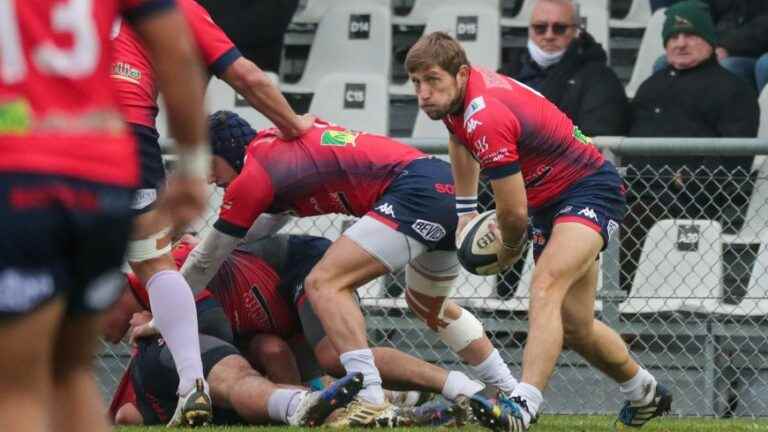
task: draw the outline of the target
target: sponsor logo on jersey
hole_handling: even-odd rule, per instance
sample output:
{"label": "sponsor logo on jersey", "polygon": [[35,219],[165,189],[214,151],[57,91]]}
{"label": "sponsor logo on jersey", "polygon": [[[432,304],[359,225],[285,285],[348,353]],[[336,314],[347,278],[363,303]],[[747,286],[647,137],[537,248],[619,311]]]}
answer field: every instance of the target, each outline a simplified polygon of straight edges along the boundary
{"label": "sponsor logo on jersey", "polygon": [[477,139],[474,143],[473,147],[476,155],[480,155],[485,152],[488,148],[487,139],[485,135],[484,135]]}
{"label": "sponsor logo on jersey", "polygon": [[589,145],[593,144],[591,137],[590,137],[585,134],[576,126],[574,126],[573,129],[572,134],[575,139],[583,144]]}
{"label": "sponsor logo on jersey", "polygon": [[133,201],[131,205],[131,209],[138,210],[143,209],[154,202],[157,198],[157,189],[152,189],[147,188],[143,189],[138,189],[134,194]]}
{"label": "sponsor logo on jersey", "polygon": [[376,210],[385,215],[389,216],[393,218],[396,218],[395,213],[391,204],[387,203],[384,203],[375,208],[377,209]]}
{"label": "sponsor logo on jersey", "polygon": [[31,111],[29,105],[26,100],[21,99],[4,103],[0,103],[0,133],[9,134],[20,134],[25,133],[29,130],[31,122]]}
{"label": "sponsor logo on jersey", "polygon": [[55,287],[53,277],[50,273],[38,272],[32,272],[24,270],[12,268],[8,268],[0,273],[0,311],[5,312],[24,312],[36,306],[42,301],[51,296],[54,292]]}
{"label": "sponsor logo on jersey", "polygon": [[440,240],[446,235],[446,231],[443,226],[437,223],[427,221],[418,219],[412,224],[412,228],[418,233],[426,240],[435,242]]}
{"label": "sponsor logo on jersey", "polygon": [[331,146],[344,147],[350,144],[354,147],[356,146],[356,139],[359,134],[346,130],[341,131],[331,130],[325,130],[321,136],[321,145],[327,146]]}
{"label": "sponsor logo on jersey", "polygon": [[96,279],[86,288],[86,293],[84,297],[84,301],[87,306],[93,309],[100,310],[105,308],[113,303],[122,291],[122,285],[125,279],[122,273],[118,271],[114,271],[103,274]]}
{"label": "sponsor logo on jersey", "polygon": [[138,85],[142,77],[141,71],[135,68],[128,63],[122,62],[117,62],[112,65],[112,70],[111,77],[113,78],[126,80],[134,83]]}
{"label": "sponsor logo on jersey", "polygon": [[483,96],[480,96],[475,98],[470,102],[465,111],[464,116],[464,123],[466,124],[472,116],[483,110],[486,106]]}
{"label": "sponsor logo on jersey", "polygon": [[483,123],[476,119],[470,119],[467,123],[466,129],[469,134],[473,133],[475,129],[479,126],[483,124]]}
{"label": "sponsor logo on jersey", "polygon": [[594,221],[598,220],[597,216],[595,212],[592,208],[586,207],[582,209],[576,214],[583,216],[584,216]]}

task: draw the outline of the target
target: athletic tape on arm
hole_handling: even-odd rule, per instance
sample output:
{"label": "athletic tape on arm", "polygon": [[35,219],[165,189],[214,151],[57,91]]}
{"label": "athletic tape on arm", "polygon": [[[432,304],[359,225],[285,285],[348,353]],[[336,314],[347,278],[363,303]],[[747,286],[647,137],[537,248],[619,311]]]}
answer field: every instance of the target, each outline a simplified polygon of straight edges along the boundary
{"label": "athletic tape on arm", "polygon": [[158,240],[168,236],[169,228],[166,228],[144,239],[133,240],[129,242],[126,255],[128,262],[142,262],[165,255],[171,251],[171,242],[169,238],[163,247],[158,248]]}
{"label": "athletic tape on arm", "polygon": [[187,281],[192,289],[193,293],[197,294],[204,289],[216,273],[221,265],[227,257],[237,246],[241,239],[221,232],[214,228],[207,235],[191,252],[181,269],[181,273]]}

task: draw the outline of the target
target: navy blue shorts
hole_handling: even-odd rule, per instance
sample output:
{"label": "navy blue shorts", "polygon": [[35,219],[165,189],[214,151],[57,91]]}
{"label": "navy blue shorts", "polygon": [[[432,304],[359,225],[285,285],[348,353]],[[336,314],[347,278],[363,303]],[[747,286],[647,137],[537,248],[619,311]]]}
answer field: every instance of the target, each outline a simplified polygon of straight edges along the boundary
{"label": "navy blue shorts", "polygon": [[607,245],[610,239],[618,229],[623,219],[626,210],[625,191],[623,181],[613,164],[606,161],[600,169],[570,186],[561,196],[545,207],[530,211],[531,225],[529,235],[533,248],[534,259],[538,259],[549,239],[553,227],[556,223],[569,222],[577,222],[591,228],[600,234],[604,241],[603,250]]}
{"label": "navy blue shorts", "polygon": [[456,213],[453,179],[450,164],[433,156],[415,160],[405,167],[405,171],[392,182],[367,215],[372,217],[427,246],[429,250],[455,250],[455,232],[458,221]]}
{"label": "navy blue shorts", "polygon": [[157,130],[142,125],[134,124],[129,124],[138,143],[141,176],[140,185],[135,194],[132,208],[135,214],[142,214],[152,209],[160,190],[164,187],[166,176],[165,168],[162,157],[162,151],[159,144],[159,135]]}
{"label": "navy blue shorts", "polygon": [[132,191],[129,189],[58,176],[29,174],[0,174],[0,274],[0,318],[28,314],[55,297],[63,296],[67,298],[67,314],[75,314],[97,312],[108,308],[121,293],[124,280],[120,270],[131,229],[130,206]]}

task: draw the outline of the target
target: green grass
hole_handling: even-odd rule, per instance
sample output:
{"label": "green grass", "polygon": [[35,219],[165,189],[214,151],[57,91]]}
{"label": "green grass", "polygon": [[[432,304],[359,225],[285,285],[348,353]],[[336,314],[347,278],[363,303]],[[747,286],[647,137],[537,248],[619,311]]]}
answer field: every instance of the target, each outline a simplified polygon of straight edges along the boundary
{"label": "green grass", "polygon": [[[624,428],[625,431],[662,432],[736,432],[747,431],[751,432],[762,431],[768,432],[768,419],[734,419],[730,420],[691,418],[667,418],[654,420],[641,429]],[[550,415],[542,418],[540,422],[533,428],[531,432],[590,432],[613,431],[612,424],[613,418],[601,416],[566,416]],[[241,432],[258,430],[260,432],[285,432],[288,427],[251,427],[217,427],[194,429],[198,432]],[[168,430],[160,427],[125,427],[116,429],[121,432],[140,432]],[[472,427],[462,429],[466,431],[479,432],[484,429]],[[394,430],[404,432],[408,430],[408,428]]]}

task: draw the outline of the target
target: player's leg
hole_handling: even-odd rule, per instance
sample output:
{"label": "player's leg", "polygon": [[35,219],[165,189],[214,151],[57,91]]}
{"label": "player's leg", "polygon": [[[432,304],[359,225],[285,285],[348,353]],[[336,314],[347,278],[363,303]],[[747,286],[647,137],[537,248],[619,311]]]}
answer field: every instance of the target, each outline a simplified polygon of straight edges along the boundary
{"label": "player's leg", "polygon": [[286,384],[301,385],[301,376],[296,358],[288,342],[279,336],[270,334],[255,334],[247,343],[247,357],[257,370],[263,371],[265,376],[273,382],[281,384]]}
{"label": "player's leg", "polygon": [[163,335],[176,361],[181,378],[178,391],[183,396],[178,414],[182,415],[187,400],[195,399],[195,381],[203,377],[199,343],[197,335],[198,328],[194,297],[188,284],[179,272],[171,255],[170,220],[167,209],[158,204],[158,196],[165,181],[165,171],[156,131],[140,125],[131,124],[139,144],[142,177],[141,188],[136,193],[132,207],[137,216],[134,221],[134,229],[126,257],[133,271],[146,286],[156,326]]}
{"label": "player's leg", "polygon": [[485,383],[495,386],[505,393],[511,392],[518,383],[485,333],[481,322],[471,313],[448,299],[453,292],[459,264],[454,251],[443,251],[437,250],[421,254],[406,266],[406,299],[410,308],[429,328],[437,333],[441,340],[470,365],[475,375]]}
{"label": "player's leg", "polygon": [[[17,317],[3,316],[0,320],[0,340],[3,344],[3,355],[0,355],[0,431],[23,431],[38,432],[47,431],[51,420],[49,416],[53,386],[51,381],[52,355],[55,335],[64,311],[64,301],[60,297],[27,314]],[[0,281],[0,297],[11,300],[8,289],[22,290],[26,287],[23,283],[16,284]],[[0,300],[0,309],[5,316],[6,309]]]}

